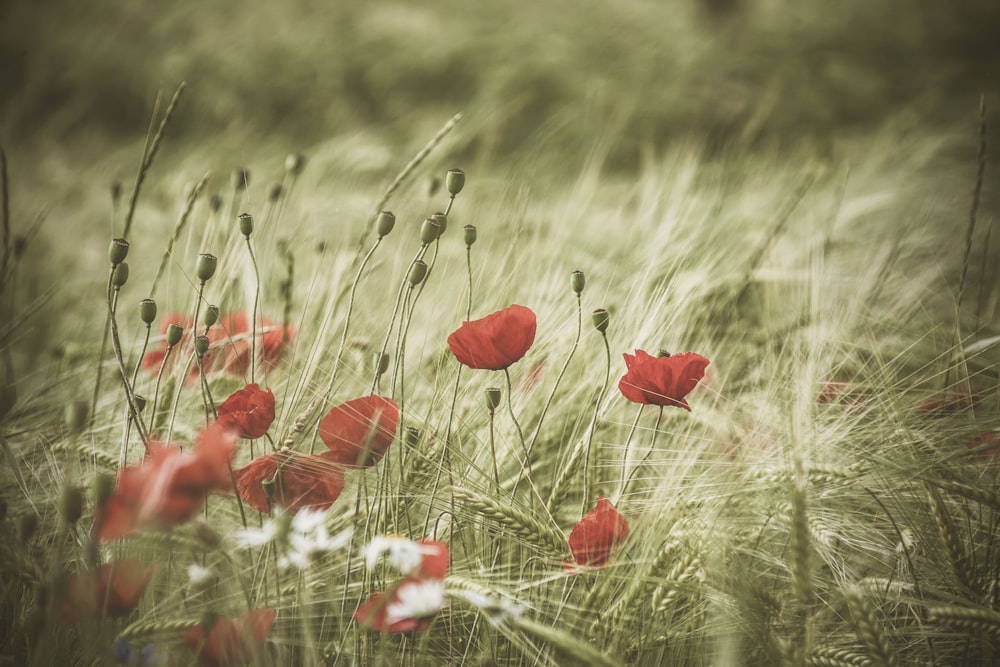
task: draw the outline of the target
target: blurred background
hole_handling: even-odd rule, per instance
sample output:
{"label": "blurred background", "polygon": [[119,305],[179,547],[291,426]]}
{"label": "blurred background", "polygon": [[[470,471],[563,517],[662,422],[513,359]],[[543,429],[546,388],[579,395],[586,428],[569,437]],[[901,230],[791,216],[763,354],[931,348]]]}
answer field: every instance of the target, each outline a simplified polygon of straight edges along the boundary
{"label": "blurred background", "polygon": [[9,152],[59,143],[80,150],[142,140],[158,90],[169,94],[182,79],[190,88],[171,129],[172,142],[243,146],[248,138],[303,148],[336,135],[366,131],[384,142],[407,142],[461,110],[466,116],[465,151],[481,159],[507,156],[518,148],[541,147],[563,159],[592,145],[596,133],[613,132],[617,138],[608,165],[626,169],[635,165],[639,147],[697,134],[712,143],[823,140],[834,132],[859,131],[905,110],[933,124],[973,116],[979,92],[994,90],[1000,78],[1000,4],[994,0],[847,0],[803,3],[790,0],[585,0],[503,1],[490,3],[293,0],[265,3],[180,0],[168,3],[8,0],[0,5],[0,132]]}

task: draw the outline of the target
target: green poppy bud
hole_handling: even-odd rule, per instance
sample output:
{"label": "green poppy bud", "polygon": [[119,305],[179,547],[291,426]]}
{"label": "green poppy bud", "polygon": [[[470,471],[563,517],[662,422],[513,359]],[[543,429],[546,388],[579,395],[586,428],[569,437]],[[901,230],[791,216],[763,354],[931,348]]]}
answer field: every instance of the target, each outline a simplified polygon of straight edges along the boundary
{"label": "green poppy bud", "polygon": [[211,254],[207,253],[203,253],[198,256],[196,267],[196,275],[203,284],[212,278],[216,270],[218,262],[218,258]]}
{"label": "green poppy bud", "polygon": [[123,238],[116,238],[111,241],[109,249],[109,258],[112,266],[116,266],[124,261],[128,255],[129,247],[129,242]]}
{"label": "green poppy bud", "polygon": [[206,327],[211,327],[218,321],[220,314],[220,310],[218,306],[213,304],[207,305],[203,317],[203,322]]}
{"label": "green poppy bud", "polygon": [[610,316],[609,312],[605,309],[595,309],[592,314],[592,319],[594,327],[601,333],[604,334],[607,330],[609,324]]}
{"label": "green poppy bud", "polygon": [[209,337],[202,335],[194,337],[194,348],[198,357],[204,357],[208,350],[210,345]]}
{"label": "green poppy bud", "polygon": [[390,211],[383,211],[379,213],[376,224],[376,229],[379,237],[383,237],[389,234],[393,230],[396,220],[395,215]]}
{"label": "green poppy bud", "polygon": [[147,400],[144,396],[136,393],[133,397],[134,402],[137,412],[141,414],[144,410],[147,404]]}
{"label": "green poppy bud", "polygon": [[459,194],[464,187],[466,178],[463,170],[455,168],[448,171],[446,177],[446,186],[449,192],[453,197]]}
{"label": "green poppy bud", "polygon": [[306,159],[301,153],[291,153],[286,157],[285,164],[285,168],[288,173],[294,176],[299,175],[303,170],[306,163]]}
{"label": "green poppy bud", "polygon": [[279,200],[283,192],[283,187],[281,183],[274,183],[270,188],[268,194],[269,201],[273,203]]}
{"label": "green poppy bud", "polygon": [[439,237],[445,233],[447,226],[447,215],[442,212],[436,212],[430,217],[438,223],[439,227]]}
{"label": "green poppy bud", "polygon": [[231,175],[231,183],[234,190],[239,191],[245,190],[249,186],[250,180],[250,172],[245,166],[234,170]]}
{"label": "green poppy bud", "polygon": [[584,289],[586,282],[585,275],[582,271],[576,270],[571,273],[571,287],[576,294],[581,294]]}
{"label": "green poppy bud", "polygon": [[248,213],[243,213],[238,216],[239,227],[242,234],[247,238],[249,238],[253,232],[254,227],[254,223],[252,215]]}
{"label": "green poppy bud", "polygon": [[432,218],[427,218],[422,223],[420,231],[420,240],[424,245],[428,245],[439,238],[441,231],[439,223]]}
{"label": "green poppy bud", "polygon": [[115,266],[111,278],[112,285],[116,288],[122,288],[126,283],[129,276],[129,270],[128,263],[123,261]]}
{"label": "green poppy bud", "polygon": [[421,260],[416,260],[411,267],[409,272],[408,279],[411,287],[417,287],[424,279],[427,272],[427,264]]}
{"label": "green poppy bud", "polygon": [[37,531],[39,523],[38,517],[34,512],[29,512],[20,516],[18,524],[18,534],[22,542],[25,543],[29,541],[33,538]]}
{"label": "green poppy bud", "polygon": [[176,346],[180,341],[183,335],[183,328],[180,324],[174,323],[168,324],[166,335],[166,340],[168,347]]}
{"label": "green poppy bud", "polygon": [[442,182],[441,178],[435,175],[430,178],[428,183],[427,196],[432,197],[437,194],[441,186]]}
{"label": "green poppy bud", "polygon": [[659,358],[666,358],[671,356],[671,353],[664,349],[660,349],[657,354],[658,359]]}
{"label": "green poppy bud", "polygon": [[81,518],[83,511],[84,494],[81,488],[71,485],[66,485],[59,496],[58,507],[60,515],[66,524],[72,526]]}
{"label": "green poppy bud", "polygon": [[209,197],[209,206],[212,213],[217,213],[220,211],[223,204],[223,199],[221,195],[217,193],[214,194]]}
{"label": "green poppy bud", "polygon": [[379,376],[383,375],[388,370],[390,362],[389,356],[381,353],[375,353],[373,356],[373,364],[376,369]]}
{"label": "green poppy bud", "polygon": [[155,320],[157,315],[157,305],[155,300],[148,298],[142,300],[139,305],[139,311],[141,320],[148,326],[152,324]]}
{"label": "green poppy bud", "polygon": [[121,196],[123,187],[121,181],[117,180],[113,180],[110,187],[110,192],[112,203],[117,204],[120,200]]}
{"label": "green poppy bud", "polygon": [[469,224],[464,226],[464,241],[467,247],[470,248],[476,242],[477,238],[477,228],[473,225]]}
{"label": "green poppy bud", "polygon": [[485,389],[485,396],[487,407],[491,413],[499,406],[501,399],[501,389],[496,387],[490,387]]}
{"label": "green poppy bud", "polygon": [[89,418],[90,408],[89,402],[83,399],[76,399],[67,404],[65,411],[65,418],[67,427],[71,435],[76,435],[82,432],[86,427]]}
{"label": "green poppy bud", "polygon": [[103,472],[99,472],[94,478],[92,482],[91,489],[96,507],[100,508],[110,499],[115,489],[115,479],[113,475]]}

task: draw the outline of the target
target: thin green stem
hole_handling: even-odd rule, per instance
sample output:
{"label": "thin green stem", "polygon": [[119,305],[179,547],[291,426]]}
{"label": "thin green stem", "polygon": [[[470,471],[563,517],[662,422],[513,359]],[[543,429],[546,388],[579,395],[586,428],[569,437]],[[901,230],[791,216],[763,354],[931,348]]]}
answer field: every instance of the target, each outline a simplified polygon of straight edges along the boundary
{"label": "thin green stem", "polygon": [[253,266],[255,278],[255,291],[253,307],[253,314],[250,327],[251,339],[251,364],[250,383],[255,382],[256,356],[256,341],[257,343],[256,328],[260,295],[260,276],[258,264],[250,240],[250,236],[245,237],[248,250]]}
{"label": "thin green stem", "polygon": [[159,408],[158,399],[162,376],[168,359],[175,346],[172,345],[167,347],[159,368],[156,379],[148,427],[150,431],[155,428],[156,420],[156,415]]}
{"label": "thin green stem", "polygon": [[[585,514],[590,506],[590,499],[595,483],[593,477],[595,473],[593,469],[598,466],[591,466],[591,458],[594,434],[596,429],[600,407],[609,384],[611,363],[610,348],[606,333],[602,332],[602,339],[604,343],[606,355],[606,371],[604,381],[596,402],[585,448],[583,471],[584,478],[583,483],[582,513]],[[595,454],[594,459],[600,459]]]}
{"label": "thin green stem", "polygon": [[112,297],[108,304],[108,312],[111,325],[111,333],[113,348],[117,362],[130,414],[136,422],[136,429],[144,446],[148,450],[148,437],[142,423],[139,418],[139,412],[136,406],[133,392],[125,366],[116,318],[116,308],[119,289],[115,286]]}
{"label": "thin green stem", "polygon": [[[409,285],[408,277],[412,268],[423,256],[428,245],[424,244],[411,261],[405,272],[398,291],[394,307],[382,346],[380,350],[380,357],[385,355],[394,325],[402,303],[406,289]],[[379,369],[376,368],[370,391],[374,394],[379,378]]]}
{"label": "thin green stem", "polygon": [[641,416],[644,404],[640,404],[625,441],[622,459],[622,480],[620,490],[618,497],[620,499],[623,495],[628,482],[627,471],[629,455],[632,439],[636,430],[638,422]]}

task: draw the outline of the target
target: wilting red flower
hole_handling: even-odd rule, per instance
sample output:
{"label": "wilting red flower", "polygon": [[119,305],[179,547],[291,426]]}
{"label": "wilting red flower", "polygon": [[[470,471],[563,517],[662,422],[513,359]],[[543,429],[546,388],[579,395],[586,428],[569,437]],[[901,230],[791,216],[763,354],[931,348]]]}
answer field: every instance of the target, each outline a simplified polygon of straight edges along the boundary
{"label": "wilting red flower", "polygon": [[564,562],[564,567],[572,572],[579,566],[602,568],[608,564],[616,547],[624,541],[630,533],[630,528],[625,518],[620,514],[606,497],[600,496],[594,509],[587,512],[571,531],[568,541],[574,560]]}
{"label": "wilting red flower", "polygon": [[225,419],[216,422],[202,431],[192,451],[183,451],[177,447],[151,442],[147,459],[141,464],[125,468],[120,472],[116,492],[99,508],[95,533],[98,540],[103,541],[123,536],[137,530],[166,530],[188,519],[201,508],[212,491],[224,491],[231,490],[230,465],[238,438],[231,424]]}
{"label": "wilting red flower", "polygon": [[271,389],[263,390],[255,383],[247,385],[244,389],[236,391],[218,406],[218,415],[220,419],[228,416],[235,425],[241,438],[253,439],[262,437],[266,432],[275,418],[275,399]]}
{"label": "wilting red flower", "polygon": [[463,322],[459,329],[453,332],[447,339],[449,347],[460,363],[472,369],[503,370],[522,358],[534,342],[536,330],[536,317],[533,311],[526,307],[515,304],[478,320]]}
{"label": "wilting red flower", "polygon": [[72,576],[68,580],[60,609],[60,614],[64,620],[72,622],[85,617],[120,617],[129,614],[137,605],[147,586],[159,569],[159,564],[147,567],[137,560],[121,559]]}
{"label": "wilting red flower", "polygon": [[705,370],[710,362],[704,357],[696,353],[689,352],[663,357],[654,357],[642,350],[635,350],[635,355],[623,354],[628,372],[620,379],[618,386],[621,392],[627,399],[636,403],[679,407],[691,411],[690,406],[684,399],[704,376]]}
{"label": "wilting red flower", "polygon": [[431,624],[435,615],[443,608],[445,599],[445,587],[443,579],[412,576],[406,578],[391,588],[375,595],[358,608],[354,616],[362,626],[384,633],[402,633],[426,630]]}
{"label": "wilting red flower", "polygon": [[194,651],[202,667],[219,667],[239,665],[249,665],[263,648],[277,613],[273,608],[249,610],[245,611],[235,618],[217,617],[206,628],[201,624],[195,625],[184,632],[181,639]]}
{"label": "wilting red flower", "polygon": [[[211,347],[202,360],[206,372],[221,365],[222,370],[232,375],[243,376],[249,373],[251,367],[250,358],[253,347],[250,335],[250,317],[244,312],[222,314],[216,324],[209,329],[207,334]],[[290,326],[283,331],[281,325],[266,318],[260,317],[255,330],[257,356],[264,366],[271,368],[280,364],[284,346],[294,336],[294,328]],[[190,357],[190,343],[194,322],[190,315],[169,314],[163,320],[160,333],[164,336],[170,323],[177,323],[184,327],[184,335],[176,349],[171,355],[172,363],[180,362],[186,363]],[[161,349],[148,351],[142,361],[143,369],[156,373],[167,349],[165,339]],[[200,375],[196,364],[189,371],[189,381],[196,381]],[[199,324],[200,332],[204,328]]]}
{"label": "wilting red flower", "polygon": [[[245,312],[239,311],[221,316],[217,325],[213,328],[216,337],[213,342],[217,340],[223,344],[219,352],[223,370],[233,375],[244,376],[250,372],[252,344],[249,336],[251,319]],[[255,336],[257,340],[256,351],[259,358],[267,368],[277,367],[281,360],[284,346],[294,336],[294,329],[290,326],[283,332],[280,324],[266,318],[260,317],[255,328]]]}
{"label": "wilting red flower", "polygon": [[917,411],[930,416],[944,416],[961,412],[967,412],[973,410],[985,396],[982,391],[974,391],[966,387],[957,390],[928,398],[919,402],[916,406]]}
{"label": "wilting red flower", "polygon": [[395,401],[382,396],[372,395],[351,400],[335,407],[324,417],[320,424],[319,436],[330,450],[329,460],[348,466],[368,467],[378,462],[387,450],[394,438],[398,427],[399,409]]}
{"label": "wilting red flower", "polygon": [[271,479],[275,481],[272,503],[291,513],[307,507],[318,510],[327,508],[338,498],[344,487],[345,482],[342,467],[329,452],[318,455],[301,455],[285,451],[260,456],[234,472],[237,490],[241,498],[258,511],[266,513],[270,511],[267,494],[263,482]]}

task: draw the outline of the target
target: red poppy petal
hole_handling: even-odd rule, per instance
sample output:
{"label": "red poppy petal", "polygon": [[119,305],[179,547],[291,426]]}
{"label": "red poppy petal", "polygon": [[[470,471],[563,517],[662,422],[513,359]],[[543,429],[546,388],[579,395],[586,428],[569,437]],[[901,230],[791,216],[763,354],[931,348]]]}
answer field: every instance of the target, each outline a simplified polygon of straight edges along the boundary
{"label": "red poppy petal", "polygon": [[464,322],[461,326],[448,337],[448,345],[458,361],[469,368],[491,370],[502,370],[521,359],[533,344],[536,330],[536,316],[529,308],[515,304],[478,320]]}
{"label": "red poppy petal", "polygon": [[208,632],[199,624],[187,629],[182,635],[183,640],[195,653],[202,667],[219,667],[250,664],[262,649],[275,619],[276,613],[275,609],[256,609],[245,611],[235,618],[217,617]]}
{"label": "red poppy petal", "polygon": [[255,383],[247,385],[244,389],[238,390],[228,397],[223,403],[219,405],[217,411],[220,418],[229,416],[236,425],[241,438],[255,439],[263,436],[267,431],[275,418],[275,399],[272,390],[263,390]]}
{"label": "red poppy petal", "polygon": [[447,543],[431,540],[421,540],[417,542],[421,546],[423,557],[417,573],[421,576],[426,578],[443,579],[447,576],[450,559]]}
{"label": "red poppy petal", "polygon": [[395,437],[398,426],[399,411],[398,406],[393,400],[382,396],[373,395],[352,400],[335,407],[324,417],[320,425],[319,436],[330,450],[329,459],[348,466],[372,466],[383,456]]}
{"label": "red poppy petal", "polygon": [[[324,454],[316,456],[298,455],[291,453],[280,452],[259,457],[235,472],[237,490],[243,500],[259,511],[266,513],[270,511],[264,481],[274,479],[273,503],[292,513],[304,508],[326,509],[339,497],[345,483],[342,466],[332,461]],[[283,462],[279,475],[279,462]]]}
{"label": "red poppy petal", "polygon": [[62,617],[68,621],[75,621],[87,616],[100,618],[126,616],[136,607],[150,581],[160,569],[158,565],[146,566],[139,561],[131,559],[121,559],[73,576],[68,580],[60,611]]}
{"label": "red poppy petal", "polygon": [[616,547],[628,537],[630,530],[628,523],[607,498],[600,496],[594,509],[590,510],[573,528],[568,540],[575,562],[579,565],[594,567],[604,567],[609,561]]}

